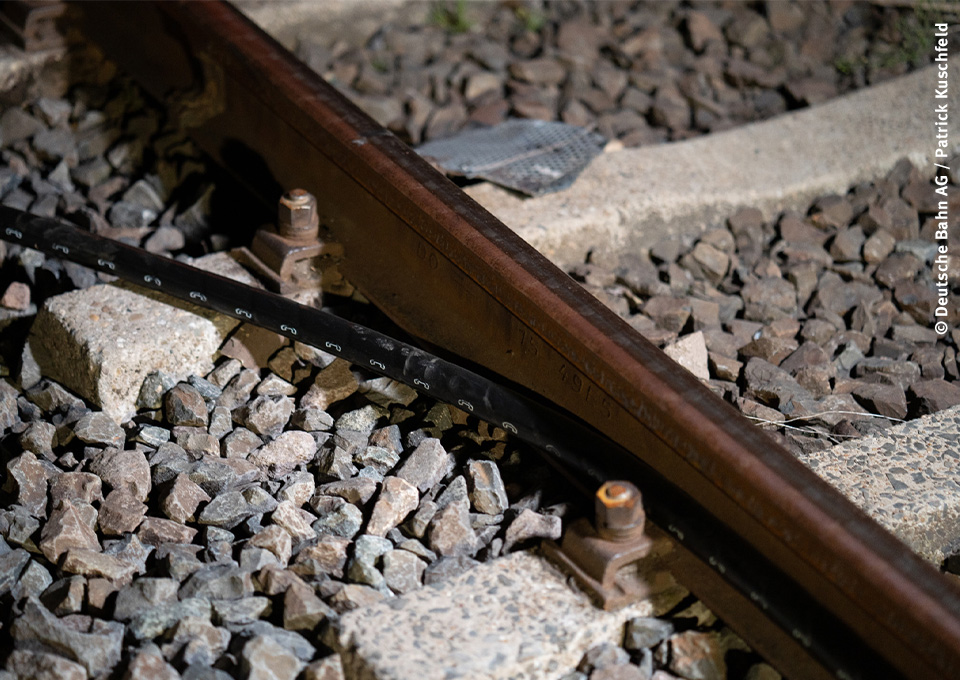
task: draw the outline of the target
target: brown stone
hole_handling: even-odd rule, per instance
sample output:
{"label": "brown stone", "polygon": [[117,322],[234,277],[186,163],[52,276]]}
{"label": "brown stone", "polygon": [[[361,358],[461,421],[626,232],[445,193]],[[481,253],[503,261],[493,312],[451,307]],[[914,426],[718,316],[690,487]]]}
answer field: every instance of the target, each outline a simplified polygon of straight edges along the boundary
{"label": "brown stone", "polygon": [[211,498],[201,487],[191,480],[187,474],[181,473],[176,478],[173,484],[166,493],[161,503],[161,509],[168,518],[177,522],[184,523],[193,520],[198,506],[204,502],[209,502]]}
{"label": "brown stone", "polygon": [[298,403],[301,408],[308,407],[313,407],[325,410],[332,404],[348,397],[359,389],[358,382],[351,372],[349,363],[341,359],[337,359],[318,374],[314,382]]}
{"label": "brown stone", "polygon": [[281,501],[271,514],[271,521],[284,529],[290,534],[295,545],[308,541],[316,537],[316,533],[304,517],[304,511],[297,508],[289,501]]}
{"label": "brown stone", "polygon": [[740,353],[744,358],[758,357],[767,361],[774,365],[778,365],[797,350],[798,346],[797,342],[788,338],[783,338],[762,336],[745,345],[740,349]]}
{"label": "brown stone", "polygon": [[169,423],[174,426],[206,427],[209,415],[207,407],[201,395],[191,384],[180,383],[167,392],[164,399],[165,414]]}
{"label": "brown stone", "polygon": [[141,524],[137,533],[141,542],[148,545],[158,546],[165,543],[179,543],[188,544],[192,542],[198,530],[174,521],[155,517],[146,517]]}
{"label": "brown stone", "polygon": [[318,597],[311,586],[294,582],[285,592],[283,610],[283,627],[288,630],[312,630],[327,617],[334,615],[334,611]]}
{"label": "brown stone", "polygon": [[643,313],[654,320],[658,326],[668,331],[681,332],[685,326],[690,316],[691,310],[685,299],[659,295],[650,298],[643,307]]}
{"label": "brown stone", "polygon": [[291,557],[292,547],[292,538],[290,532],[275,523],[260,530],[249,540],[248,545],[262,548],[268,550],[276,556],[281,565],[286,565]]}
{"label": "brown stone", "polygon": [[80,549],[69,549],[66,553],[62,566],[63,571],[90,577],[101,577],[114,582],[127,582],[136,570],[136,567],[114,556],[92,550]]}
{"label": "brown stone", "polygon": [[559,85],[566,78],[566,70],[557,60],[546,58],[541,58],[515,62],[509,65],[509,71],[511,76],[520,80],[538,85]]}
{"label": "brown stone", "polygon": [[903,390],[899,386],[876,383],[863,383],[855,386],[851,391],[860,403],[871,412],[891,418],[902,419],[907,416],[907,401]]}
{"label": "brown stone", "polygon": [[885,229],[878,229],[864,242],[862,253],[864,261],[871,264],[882,262],[892,253],[896,243],[896,239],[890,232]]}
{"label": "brown stone", "polygon": [[131,659],[123,676],[123,680],[180,680],[180,674],[158,654],[147,651],[141,651]]}
{"label": "brown stone", "polygon": [[911,403],[911,409],[918,415],[930,414],[960,404],[960,388],[956,384],[940,380],[927,380],[913,383],[908,390]]}
{"label": "brown stone", "polygon": [[707,14],[694,10],[687,12],[685,26],[691,47],[698,53],[702,52],[709,41],[723,42],[723,35],[720,29]]}
{"label": "brown stone", "polygon": [[9,461],[6,466],[8,478],[6,489],[16,493],[16,502],[23,506],[35,517],[41,518],[46,516],[47,494],[47,472],[33,453],[26,451],[19,456]]}
{"label": "brown stone", "polygon": [[241,666],[246,680],[294,680],[299,674],[305,664],[283,645],[271,637],[264,635],[259,635],[246,642],[241,653]]}
{"label": "brown stone", "polygon": [[108,448],[101,453],[97,455],[90,464],[90,471],[97,475],[113,489],[124,489],[141,502],[147,500],[151,486],[150,467],[143,453],[138,450],[131,450],[123,451],[113,448]]}
{"label": "brown stone", "polygon": [[325,534],[319,536],[316,544],[308,546],[299,552],[296,559],[297,567],[304,571],[308,565],[311,569],[310,573],[325,574],[338,578],[342,577],[347,558],[347,551],[352,542],[348,539]]}
{"label": "brown stone", "polygon": [[700,680],[723,680],[727,675],[724,657],[725,651],[720,639],[716,633],[703,633],[696,631],[687,631],[670,639],[671,657],[669,666],[671,671],[684,678],[696,678]]}
{"label": "brown stone", "polygon": [[65,499],[51,514],[41,533],[40,549],[50,562],[56,564],[62,554],[72,549],[100,550],[100,545],[94,530],[84,519],[73,503]]}
{"label": "brown stone", "polygon": [[307,432],[291,430],[282,433],[275,439],[250,455],[249,461],[259,467],[270,471],[277,475],[288,472],[298,465],[312,460],[317,450],[316,440]]}
{"label": "brown stone", "polygon": [[20,649],[13,651],[7,661],[6,670],[12,672],[17,678],[29,678],[33,680],[86,680],[88,676],[86,670],[82,665],[57,654]]}
{"label": "brown stone", "polygon": [[322,659],[312,662],[304,669],[303,676],[304,680],[344,680],[345,677],[341,660],[339,654],[333,654]]}
{"label": "brown stone", "polygon": [[98,519],[100,530],[106,535],[119,535],[135,531],[140,524],[147,510],[147,506],[134,497],[128,492],[122,489],[111,491],[101,505]]}
{"label": "brown stone", "polygon": [[375,504],[366,530],[368,534],[383,537],[392,529],[399,525],[410,513],[416,509],[419,502],[419,496],[417,488],[402,478],[389,476],[384,479],[382,488]]}
{"label": "brown stone", "polygon": [[20,282],[13,282],[8,287],[0,299],[0,306],[10,309],[25,311],[30,307],[31,301],[31,293],[30,288],[27,284]]}

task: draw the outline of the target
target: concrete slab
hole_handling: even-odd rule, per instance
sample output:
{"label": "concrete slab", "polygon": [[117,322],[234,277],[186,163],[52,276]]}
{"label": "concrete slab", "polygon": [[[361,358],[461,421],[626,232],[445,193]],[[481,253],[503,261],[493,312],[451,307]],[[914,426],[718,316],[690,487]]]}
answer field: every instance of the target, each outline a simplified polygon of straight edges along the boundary
{"label": "concrete slab", "polygon": [[802,455],[801,460],[879,523],[890,531],[921,556],[939,566],[945,557],[960,550],[960,407],[955,407],[887,429],[884,433],[850,441],[826,450]]}
{"label": "concrete slab", "polygon": [[648,600],[613,613],[595,607],[586,595],[569,586],[566,577],[546,559],[531,553],[517,553],[475,567],[458,577],[343,614],[332,645],[341,656],[346,676],[354,680],[450,680],[457,677],[475,680],[553,680],[574,669],[587,649],[603,641],[622,642],[625,623],[636,616],[659,616],[680,601],[687,592],[662,571],[650,585],[655,594]]}
{"label": "concrete slab", "polygon": [[[568,190],[527,200],[488,183],[468,187],[465,191],[556,264],[565,265],[581,262],[589,250],[606,256],[650,246],[652,242],[667,237],[693,236],[723,221],[739,207],[757,207],[769,218],[785,209],[796,208],[825,193],[844,193],[852,186],[884,175],[900,158],[908,157],[923,171],[933,172],[932,157],[936,147],[933,108],[946,101],[951,111],[960,106],[960,88],[950,88],[948,100],[935,100],[936,72],[932,66],[897,79],[836,99],[831,102],[732,130],[690,140],[604,154],[594,160]],[[953,152],[960,150],[960,119],[950,121]],[[960,56],[950,61],[952,73],[960,67]]]}
{"label": "concrete slab", "polygon": [[[226,335],[240,323],[234,319],[178,300],[170,296],[121,283],[99,285],[49,298],[38,314],[29,337],[30,348],[41,373],[89,400],[119,423],[133,416],[136,411],[135,403],[144,378],[152,371],[161,370],[181,381],[192,374],[204,375],[212,369],[214,358]],[[198,267],[251,284],[257,282],[224,252],[200,258],[193,263]]]}
{"label": "concrete slab", "polygon": [[362,44],[381,26],[402,16],[405,21],[423,22],[432,8],[430,2],[403,0],[312,0],[237,0],[233,3],[255,23],[288,49],[295,49],[300,39],[310,36],[322,44],[341,38],[351,44]]}

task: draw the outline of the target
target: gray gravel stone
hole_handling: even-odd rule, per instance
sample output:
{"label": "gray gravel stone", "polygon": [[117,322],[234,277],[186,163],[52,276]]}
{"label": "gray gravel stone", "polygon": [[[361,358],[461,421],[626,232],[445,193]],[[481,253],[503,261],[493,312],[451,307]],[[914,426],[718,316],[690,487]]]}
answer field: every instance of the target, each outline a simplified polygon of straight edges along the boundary
{"label": "gray gravel stone", "polygon": [[340,480],[347,480],[357,474],[357,469],[353,464],[351,455],[340,447],[336,447],[322,450],[319,458],[319,468],[320,472],[328,477]]}
{"label": "gray gravel stone", "polygon": [[95,620],[87,631],[72,628],[53,615],[35,598],[28,598],[24,606],[23,615],[17,618],[12,625],[12,633],[16,646],[28,646],[34,644],[46,645],[55,649],[62,655],[82,665],[92,677],[111,671],[120,661],[124,628],[120,623]]}
{"label": "gray gravel stone", "polygon": [[674,633],[673,624],[669,621],[647,617],[637,617],[628,622],[625,635],[624,647],[629,650],[640,650],[646,648],[652,648]]}
{"label": "gray gravel stone", "polygon": [[137,409],[158,409],[162,407],[164,395],[177,384],[173,377],[161,371],[154,371],[147,374],[141,385],[136,402]]}
{"label": "gray gravel stone", "polygon": [[117,447],[122,446],[125,437],[123,431],[107,414],[100,412],[91,412],[81,417],[74,426],[73,430],[77,438],[86,443]]}
{"label": "gray gravel stone", "polygon": [[[10,590],[15,602],[28,597],[38,597],[52,584],[52,578],[49,571],[36,560],[30,560],[26,567],[21,573],[19,569],[19,562],[26,553],[19,549],[0,557],[0,573],[4,573],[3,580],[0,580],[0,593],[2,593],[8,582],[16,580]],[[21,555],[17,557],[7,558],[7,555]]]}
{"label": "gray gravel stone", "polygon": [[290,471],[299,464],[306,463],[313,459],[318,449],[315,440],[307,433],[299,431],[289,431],[281,433],[278,437],[250,455],[249,460],[256,465],[278,477]]}
{"label": "gray gravel stone", "polygon": [[525,508],[510,524],[506,530],[503,549],[506,552],[515,545],[533,538],[543,538],[555,540],[559,539],[561,534],[561,519],[556,516],[544,515]]}
{"label": "gray gravel stone", "polygon": [[43,421],[31,422],[20,436],[19,439],[20,446],[26,451],[34,453],[38,456],[45,458],[52,459],[54,448],[58,445],[58,441],[56,427],[50,423]]}
{"label": "gray gravel stone", "polygon": [[283,430],[289,420],[294,408],[293,400],[285,396],[265,396],[261,395],[238,409],[236,416],[239,422],[258,435],[270,439],[277,437]]}
{"label": "gray gravel stone", "polygon": [[331,509],[321,514],[320,519],[313,523],[312,528],[317,532],[347,538],[351,538],[357,534],[364,521],[363,513],[355,506],[341,499],[333,497],[326,497],[338,502],[331,503]]}
{"label": "gray gravel stone", "polygon": [[22,549],[17,549],[0,555],[0,594],[6,594],[17,584],[22,573],[27,566],[31,562],[29,553]]}
{"label": "gray gravel stone", "polygon": [[249,572],[242,571],[234,564],[213,564],[202,568],[191,575],[179,589],[179,596],[181,600],[187,600],[193,598],[203,598],[211,600],[228,599],[236,599],[253,595],[253,585]]}
{"label": "gray gravel stone", "polygon": [[172,578],[142,577],[119,590],[114,604],[113,617],[121,621],[129,621],[145,610],[159,605],[176,602],[179,583]]}
{"label": "gray gravel stone", "polygon": [[382,475],[394,468],[400,460],[400,455],[384,448],[377,446],[367,446],[363,451],[353,456],[354,462],[360,466],[372,468]]}
{"label": "gray gravel stone", "polygon": [[165,602],[147,609],[142,609],[137,612],[127,626],[128,631],[136,640],[142,640],[156,638],[183,618],[201,616],[210,618],[211,612],[211,604],[209,600],[201,598],[189,598],[182,601]]}
{"label": "gray gravel stone", "polygon": [[249,506],[241,491],[227,491],[219,494],[205,506],[198,518],[198,523],[229,529],[235,527],[248,517],[254,514],[254,510]]}
{"label": "gray gravel stone", "polygon": [[382,571],[385,583],[394,593],[401,594],[414,590],[422,584],[423,576],[427,563],[408,550],[390,550],[384,554]]}
{"label": "gray gravel stone", "polygon": [[420,443],[404,462],[398,471],[396,476],[416,486],[421,493],[427,492],[434,487],[453,465],[452,459],[437,439],[427,438]]}

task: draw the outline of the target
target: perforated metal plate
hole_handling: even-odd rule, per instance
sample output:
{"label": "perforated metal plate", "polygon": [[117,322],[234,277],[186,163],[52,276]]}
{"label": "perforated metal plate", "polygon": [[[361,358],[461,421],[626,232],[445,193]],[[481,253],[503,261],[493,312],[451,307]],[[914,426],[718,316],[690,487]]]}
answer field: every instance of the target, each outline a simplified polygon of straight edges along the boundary
{"label": "perforated metal plate", "polygon": [[562,189],[569,185],[589,162],[593,158],[601,152],[606,139],[597,133],[564,123],[514,118],[494,127],[465,131],[452,137],[428,142],[417,148],[418,153],[436,164],[448,174],[484,179],[529,195],[534,196]]}

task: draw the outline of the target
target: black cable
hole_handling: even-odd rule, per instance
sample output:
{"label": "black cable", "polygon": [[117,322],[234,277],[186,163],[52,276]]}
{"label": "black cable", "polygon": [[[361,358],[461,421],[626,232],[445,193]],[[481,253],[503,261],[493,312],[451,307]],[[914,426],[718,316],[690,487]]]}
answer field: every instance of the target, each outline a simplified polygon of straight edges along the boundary
{"label": "black cable", "polygon": [[406,343],[315,308],[304,306],[277,294],[229,279],[110,239],[100,237],[60,221],[33,215],[0,205],[0,238],[113,275],[154,291],[158,291],[278,333],[320,349],[376,373],[392,378],[501,428],[525,442],[549,452],[563,464],[598,487],[610,475],[578,452],[612,445],[604,437],[559,412],[477,374]]}

